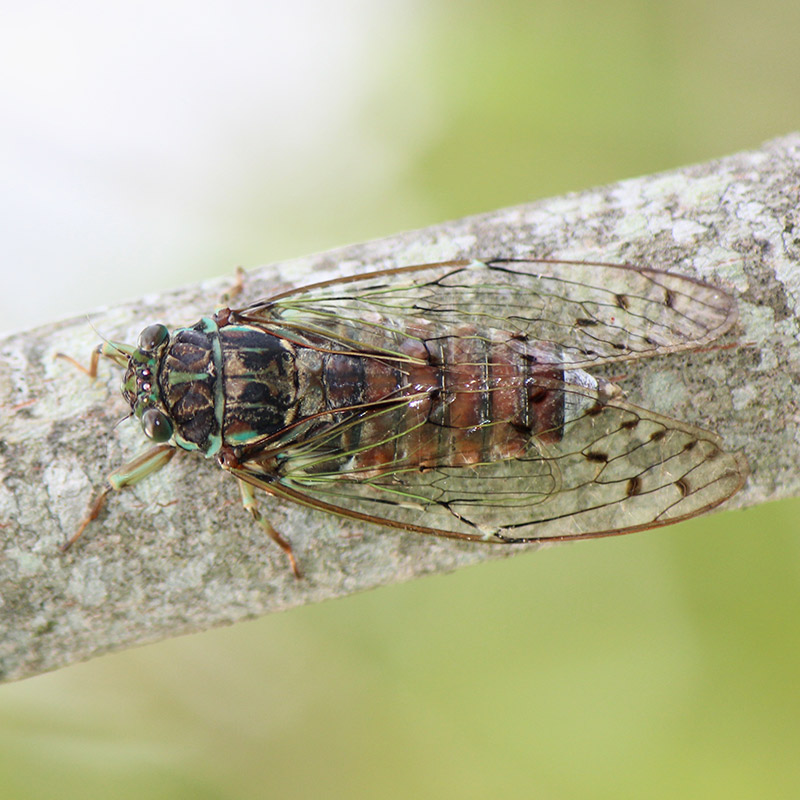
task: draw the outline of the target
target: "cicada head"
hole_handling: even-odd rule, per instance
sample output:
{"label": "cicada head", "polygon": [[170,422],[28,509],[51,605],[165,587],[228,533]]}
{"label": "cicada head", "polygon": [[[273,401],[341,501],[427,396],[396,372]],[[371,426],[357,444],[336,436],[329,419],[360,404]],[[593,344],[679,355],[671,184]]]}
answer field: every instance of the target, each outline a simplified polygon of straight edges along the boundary
{"label": "cicada head", "polygon": [[141,422],[144,433],[152,440],[157,443],[169,441],[173,433],[173,425],[164,406],[159,387],[159,369],[163,355],[169,343],[169,331],[162,323],[147,326],[140,334],[137,347],[124,347],[123,351],[127,357],[127,366],[122,385],[123,396],[130,405],[133,413]]}

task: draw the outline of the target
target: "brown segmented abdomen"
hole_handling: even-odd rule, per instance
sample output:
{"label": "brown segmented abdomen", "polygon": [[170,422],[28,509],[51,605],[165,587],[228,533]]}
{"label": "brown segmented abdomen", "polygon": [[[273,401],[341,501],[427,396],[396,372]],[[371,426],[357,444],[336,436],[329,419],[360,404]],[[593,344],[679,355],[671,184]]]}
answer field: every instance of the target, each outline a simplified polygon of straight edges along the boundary
{"label": "brown segmented abdomen", "polygon": [[[548,362],[546,353],[503,331],[478,332],[474,327],[464,327],[449,336],[426,339],[409,337],[397,345],[398,357],[314,353],[299,349],[297,362],[301,384],[320,401],[317,412],[343,412],[329,416],[338,423],[347,418],[359,419],[359,425],[345,426],[330,444],[330,450],[342,453],[339,474],[361,479],[388,469],[422,469],[445,466],[465,466],[514,458],[523,452],[533,436],[545,444],[561,440],[564,418],[563,369]],[[304,403],[307,417],[314,409]],[[368,405],[370,409],[367,421],[362,421]]]}

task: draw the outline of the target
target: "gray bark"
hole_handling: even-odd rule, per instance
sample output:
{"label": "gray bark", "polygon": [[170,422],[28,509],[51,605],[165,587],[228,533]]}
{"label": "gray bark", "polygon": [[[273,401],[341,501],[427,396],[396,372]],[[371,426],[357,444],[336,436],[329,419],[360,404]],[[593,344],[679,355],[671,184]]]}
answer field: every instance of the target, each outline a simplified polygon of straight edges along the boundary
{"label": "gray bark", "polygon": [[[105,362],[95,382],[53,355],[60,350],[86,362],[99,333],[114,340],[133,342],[146,324],[184,325],[211,311],[232,277],[162,295],[153,295],[84,317],[5,337],[0,344],[0,394],[2,409],[0,512],[0,679],[17,679],[111,651],[381,585],[514,554],[524,549],[434,539],[339,519],[262,497],[260,509],[293,544],[306,577],[295,580],[283,555],[241,509],[235,483],[210,462],[186,453],[137,487],[111,495],[105,511],[67,555],[58,547],[75,529],[106,474],[147,446],[137,423],[114,424],[128,411],[118,391],[119,370]],[[449,259],[530,256],[642,264],[701,277],[737,293],[741,320],[730,348],[656,358],[625,367],[624,390],[635,404],[718,431],[729,449],[744,449],[753,471],[746,488],[724,507],[740,507],[798,494],[800,454],[800,349],[798,345],[798,301],[800,297],[800,134],[789,135],[751,151],[715,161],[444,224],[256,270],[246,279],[244,302],[289,286],[361,271]]]}

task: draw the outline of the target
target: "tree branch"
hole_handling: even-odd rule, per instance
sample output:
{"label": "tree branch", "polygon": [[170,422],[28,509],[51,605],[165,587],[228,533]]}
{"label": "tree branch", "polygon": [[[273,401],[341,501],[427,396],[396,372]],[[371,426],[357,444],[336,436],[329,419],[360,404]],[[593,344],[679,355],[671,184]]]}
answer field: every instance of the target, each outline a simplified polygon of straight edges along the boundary
{"label": "tree branch", "polygon": [[[361,525],[262,497],[259,505],[278,530],[291,540],[306,577],[296,581],[283,555],[241,509],[236,486],[211,462],[187,454],[132,490],[112,494],[106,510],[66,556],[58,547],[75,529],[107,473],[146,446],[137,424],[114,425],[128,410],[118,391],[119,371],[104,363],[95,382],[53,355],[60,350],[86,361],[98,337],[84,317],[5,337],[0,344],[0,396],[2,403],[0,510],[0,678],[25,677],[104,652],[470,564],[530,549],[461,543]],[[699,276],[735,291],[740,298],[738,346],[647,360],[628,368],[623,387],[634,403],[720,432],[729,449],[744,449],[753,471],[747,487],[726,506],[739,507],[797,494],[800,477],[800,351],[798,347],[798,299],[800,295],[800,133],[721,160],[466,219],[257,270],[246,279],[243,303],[289,286],[367,270],[459,258],[535,256],[641,264]],[[91,324],[109,339],[134,342],[144,325],[160,320],[171,327],[190,323],[211,310],[231,278],[93,313]]]}

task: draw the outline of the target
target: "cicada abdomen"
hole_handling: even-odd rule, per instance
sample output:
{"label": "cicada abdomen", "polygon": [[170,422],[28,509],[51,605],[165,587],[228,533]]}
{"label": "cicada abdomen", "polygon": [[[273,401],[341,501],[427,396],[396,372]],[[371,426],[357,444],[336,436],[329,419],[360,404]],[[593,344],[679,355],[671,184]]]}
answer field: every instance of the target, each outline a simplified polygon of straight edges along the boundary
{"label": "cicada abdomen", "polygon": [[165,463],[174,447],[198,451],[237,477],[245,507],[297,565],[290,546],[258,512],[253,489],[351,518],[447,537],[505,543],[602,536],[653,527],[691,517],[719,504],[740,488],[748,472],[744,455],[726,452],[715,434],[631,405],[616,386],[591,375],[592,366],[704,346],[729,330],[736,318],[734,301],[728,294],[691,278],[627,266],[524,260],[497,260],[423,265],[315,285],[235,310],[225,309],[171,335],[161,324],[145,328],[137,346],[106,344],[99,351],[127,368],[123,393],[157,447],[109,476],[111,489],[129,485]]}

